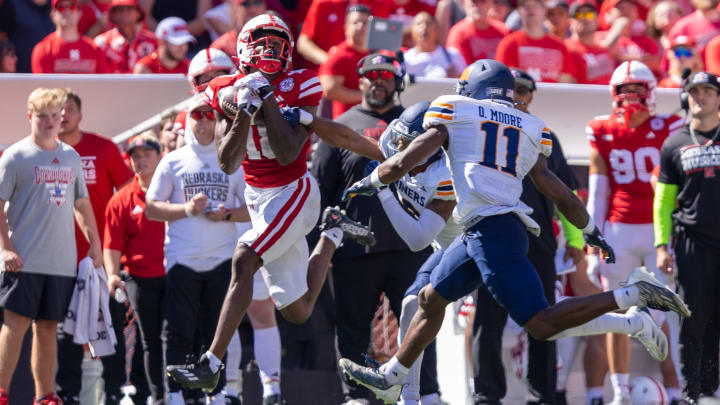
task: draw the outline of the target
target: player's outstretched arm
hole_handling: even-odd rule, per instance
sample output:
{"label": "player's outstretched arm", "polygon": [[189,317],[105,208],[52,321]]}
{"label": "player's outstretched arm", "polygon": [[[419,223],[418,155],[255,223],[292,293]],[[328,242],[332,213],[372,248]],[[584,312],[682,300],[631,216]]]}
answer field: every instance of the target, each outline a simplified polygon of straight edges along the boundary
{"label": "player's outstretched arm", "polygon": [[[251,118],[242,108],[238,110],[231,124],[227,118],[218,117],[215,129],[215,141],[217,149],[219,165],[222,171],[228,174],[234,174],[243,162],[246,151],[247,139],[249,131]],[[231,125],[230,129],[226,132],[226,125]]]}
{"label": "player's outstretched arm", "polygon": [[[268,141],[271,149],[277,161],[283,166],[292,163],[298,156],[310,133],[302,126],[292,127],[284,117],[274,97],[270,96],[263,99],[261,110],[257,113],[262,116],[262,118],[267,130]],[[316,107],[304,106],[303,109],[315,115]]]}
{"label": "player's outstretched arm", "polygon": [[320,117],[314,117],[308,127],[318,135],[322,140],[335,147],[348,150],[369,158],[373,160],[383,161],[385,159],[380,150],[376,141],[370,138],[360,135],[345,125],[331,120]]}
{"label": "player's outstretched arm", "polygon": [[448,137],[448,132],[444,125],[437,125],[431,127],[425,132],[413,140],[407,148],[403,152],[396,154],[384,162],[377,168],[380,181],[385,184],[389,184],[398,180],[415,167],[424,162],[429,158],[441,147],[446,144]]}

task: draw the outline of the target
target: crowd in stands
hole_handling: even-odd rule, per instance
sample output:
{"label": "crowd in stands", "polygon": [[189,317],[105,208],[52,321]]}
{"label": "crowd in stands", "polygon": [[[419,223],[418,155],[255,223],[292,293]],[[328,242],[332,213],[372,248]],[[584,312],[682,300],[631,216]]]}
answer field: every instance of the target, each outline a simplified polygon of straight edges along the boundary
{"label": "crowd in stands", "polygon": [[[413,77],[458,78],[466,67],[479,59],[495,59],[515,69],[517,94],[526,112],[539,82],[608,85],[618,65],[637,60],[649,68],[651,87],[681,88],[682,76],[703,71],[720,75],[720,0],[359,0],[0,0],[0,73],[143,74],[184,74],[195,94],[203,92],[213,77],[236,73],[239,34],[247,21],[266,12],[286,21],[295,38],[290,60],[294,69],[313,69],[319,76],[301,84],[299,97],[324,98],[321,115],[338,119],[357,132],[377,138],[383,128],[403,111],[394,98]],[[137,389],[135,403],[201,403],[205,394],[184,389],[164,378],[163,361],[177,363],[211,342],[230,279],[230,263],[241,225],[226,222],[249,223],[246,210],[208,204],[206,191],[235,193],[240,202],[244,187],[240,170],[233,176],[224,175],[218,166],[213,138],[216,111],[198,99],[188,110],[163,117],[158,128],[132,138],[122,154],[112,143],[95,134],[81,131],[82,99],[70,89],[46,90],[30,97],[31,122],[50,109],[63,118],[56,137],[79,153],[88,191],[76,190],[75,201],[90,200],[100,235],[89,235],[84,226],[76,228],[77,258],[95,254],[101,242],[110,290],[127,289],[138,332],[131,381]],[[381,223],[388,231],[375,249],[345,245],[334,260],[337,272],[332,289],[343,292],[337,303],[338,351],[346,357],[359,357],[371,342],[370,329],[362,327],[374,319],[378,296],[399,317],[404,292],[432,249],[413,251],[393,230],[379,201],[373,206],[356,202],[350,210],[357,221]],[[264,404],[280,404],[280,339],[271,297],[258,277],[248,315],[255,335],[255,356],[262,380]],[[343,189],[363,177],[367,159],[319,141],[313,156],[312,174],[321,180],[322,208],[334,205]],[[63,332],[58,332],[58,354],[59,369],[52,382],[36,377],[36,386],[56,386],[64,404],[78,403],[83,347]],[[119,403],[125,378],[124,306],[112,299],[110,308],[117,338],[116,354],[104,358],[105,404]],[[376,63],[366,59],[378,50],[367,47],[368,28],[373,16],[400,21],[404,28],[401,51],[377,54],[383,61]],[[228,371],[209,403],[238,404],[239,341],[236,335],[227,356]],[[588,404],[600,396],[607,366],[603,341],[589,340],[587,350],[603,360],[588,366]],[[183,175],[184,165],[199,166],[211,177],[198,181],[198,194],[184,195],[177,182]],[[551,379],[531,388],[547,390],[539,403],[564,404],[565,380]],[[372,396],[363,388],[344,380],[346,405],[371,404]],[[436,374],[420,384],[423,405],[441,404]],[[568,283],[578,296],[600,291],[596,282],[585,277]],[[562,178],[574,191],[580,187],[564,160],[556,139]],[[535,342],[542,365],[555,369],[555,350]],[[612,366],[614,388],[627,386],[627,371]],[[379,79],[388,81],[383,95],[369,95],[369,82]],[[665,381],[676,404],[682,404],[678,380]],[[495,310],[502,322],[484,333],[501,334],[507,315],[499,305]],[[504,392],[475,398],[478,404],[499,404]],[[384,277],[399,263],[407,264],[406,274],[391,280]],[[577,265],[586,266],[582,241],[567,255],[578,254]],[[161,243],[167,231],[186,239],[177,245]],[[556,274],[552,271],[545,289],[552,292]],[[384,66],[403,65],[404,77]],[[491,297],[475,296],[475,301],[491,306]],[[435,362],[433,346],[426,352],[427,362]],[[194,147],[164,158],[187,143]],[[474,325],[477,346],[481,331],[479,320]],[[9,376],[0,374],[0,385],[9,386]],[[54,395],[39,403],[60,404]],[[50,312],[56,324],[66,315]],[[378,293],[354,297],[374,288]]]}

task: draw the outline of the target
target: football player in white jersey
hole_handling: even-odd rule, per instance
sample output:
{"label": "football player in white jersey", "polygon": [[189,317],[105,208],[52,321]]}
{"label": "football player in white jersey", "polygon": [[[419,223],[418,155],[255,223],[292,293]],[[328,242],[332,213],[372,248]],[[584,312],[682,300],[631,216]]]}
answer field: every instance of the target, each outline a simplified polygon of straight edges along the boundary
{"label": "football player in white jersey", "polygon": [[350,378],[372,390],[385,403],[396,403],[409,368],[439,331],[448,304],[484,284],[515,321],[537,339],[547,339],[612,332],[629,334],[638,338],[654,358],[661,360],[667,356],[667,340],[646,312],[633,308],[625,314],[612,314],[608,312],[635,307],[650,307],[689,316],[690,312],[679,296],[639,268],[631,274],[626,287],[596,295],[567,299],[552,306],[547,303],[539,277],[526,256],[528,242],[525,228],[537,229],[537,225],[527,216],[529,208],[520,201],[523,177],[529,173],[540,191],[554,202],[568,220],[583,231],[587,243],[603,249],[607,261],[614,261],[614,254],[576,196],[548,170],[545,159],[551,150],[552,142],[541,130],[546,126],[539,118],[515,109],[513,105],[514,78],[507,67],[500,62],[485,59],[474,62],[461,75],[454,96],[442,96],[432,103],[424,119],[425,132],[419,136],[404,150],[382,163],[369,175],[346,190],[345,198],[355,195],[373,195],[379,187],[396,181],[443,147],[448,157],[457,203],[454,214],[466,231],[447,248],[430,278],[431,283],[421,290],[418,300],[419,308],[396,355],[379,369],[360,366],[347,359],[340,359],[339,366]]}

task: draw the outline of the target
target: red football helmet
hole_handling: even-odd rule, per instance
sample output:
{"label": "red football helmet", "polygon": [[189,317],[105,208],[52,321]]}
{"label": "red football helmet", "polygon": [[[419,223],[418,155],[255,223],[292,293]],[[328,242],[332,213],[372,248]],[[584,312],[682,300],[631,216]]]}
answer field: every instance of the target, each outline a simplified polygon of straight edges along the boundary
{"label": "red football helmet", "polygon": [[272,74],[290,69],[294,44],[292,35],[287,25],[282,19],[270,14],[262,14],[253,18],[244,25],[238,36],[237,51],[240,69],[245,73],[249,73],[249,68],[253,67],[267,74]]}
{"label": "red football helmet", "polygon": [[[610,84],[610,91],[613,101],[613,111],[614,113],[628,116],[638,111],[644,110],[652,113],[655,107],[655,97],[654,93],[657,83],[655,76],[649,68],[644,64],[638,61],[626,61],[616,68],[611,77]],[[636,93],[620,93],[619,88],[627,84],[643,84],[646,90],[644,95]]]}
{"label": "red football helmet", "polygon": [[227,71],[227,74],[234,74],[236,71],[236,66],[230,57],[221,50],[213,48],[208,48],[197,53],[190,63],[187,76],[188,81],[195,91],[199,93],[205,89],[207,83],[198,84],[198,77],[203,74],[213,71]]}

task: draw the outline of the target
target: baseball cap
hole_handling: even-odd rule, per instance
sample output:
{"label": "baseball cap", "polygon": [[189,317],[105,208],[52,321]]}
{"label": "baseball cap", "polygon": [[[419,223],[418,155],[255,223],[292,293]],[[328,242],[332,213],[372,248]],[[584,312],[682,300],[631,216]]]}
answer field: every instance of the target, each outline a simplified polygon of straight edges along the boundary
{"label": "baseball cap", "polygon": [[674,48],[678,46],[684,46],[689,48],[693,48],[696,46],[696,42],[692,36],[684,35],[679,35],[671,39],[670,49]]}
{"label": "baseball cap", "polygon": [[137,0],[113,0],[108,8],[108,12],[111,13],[115,7],[128,6],[136,8],[140,14],[140,21],[144,20],[145,15],[144,11],[140,6]]}
{"label": "baseball cap", "polygon": [[720,93],[720,84],[716,75],[703,71],[696,73],[689,78],[685,84],[683,90],[687,92],[691,90],[692,88],[704,85],[710,86],[715,88]]}
{"label": "baseball cap", "polygon": [[127,155],[131,155],[133,150],[138,147],[143,147],[151,150],[155,150],[156,152],[161,153],[161,147],[159,143],[152,140],[146,139],[140,136],[139,136],[132,139],[129,143],[126,151]]}
{"label": "baseball cap", "polygon": [[589,7],[593,9],[593,11],[597,12],[597,6],[595,1],[591,0],[578,0],[574,2],[573,2],[569,9],[569,13],[570,17],[576,16],[575,15],[581,7]]}
{"label": "baseball cap", "polygon": [[377,70],[384,70],[393,72],[397,76],[401,76],[401,68],[399,63],[396,58],[380,53],[373,53],[364,57],[359,63],[358,73],[361,75],[368,71]]}
{"label": "baseball cap", "polygon": [[[51,4],[53,9],[55,9],[58,4],[59,3],[65,0],[56,0],[52,0],[52,4]],[[66,0],[64,1],[69,1],[69,2],[77,5],[80,2],[77,0]]]}
{"label": "baseball cap", "polygon": [[544,3],[547,9],[553,9],[559,7],[563,7],[567,9],[569,8],[568,3],[566,0],[545,0]]}
{"label": "baseball cap", "polygon": [[536,84],[534,78],[527,73],[521,70],[517,69],[511,69],[512,74],[515,79],[515,83],[526,87],[532,91],[536,91]]}
{"label": "baseball cap", "polygon": [[174,45],[181,45],[190,42],[194,42],[195,38],[189,33],[186,22],[182,19],[178,17],[167,17],[158,23],[155,34],[158,39],[166,41]]}

